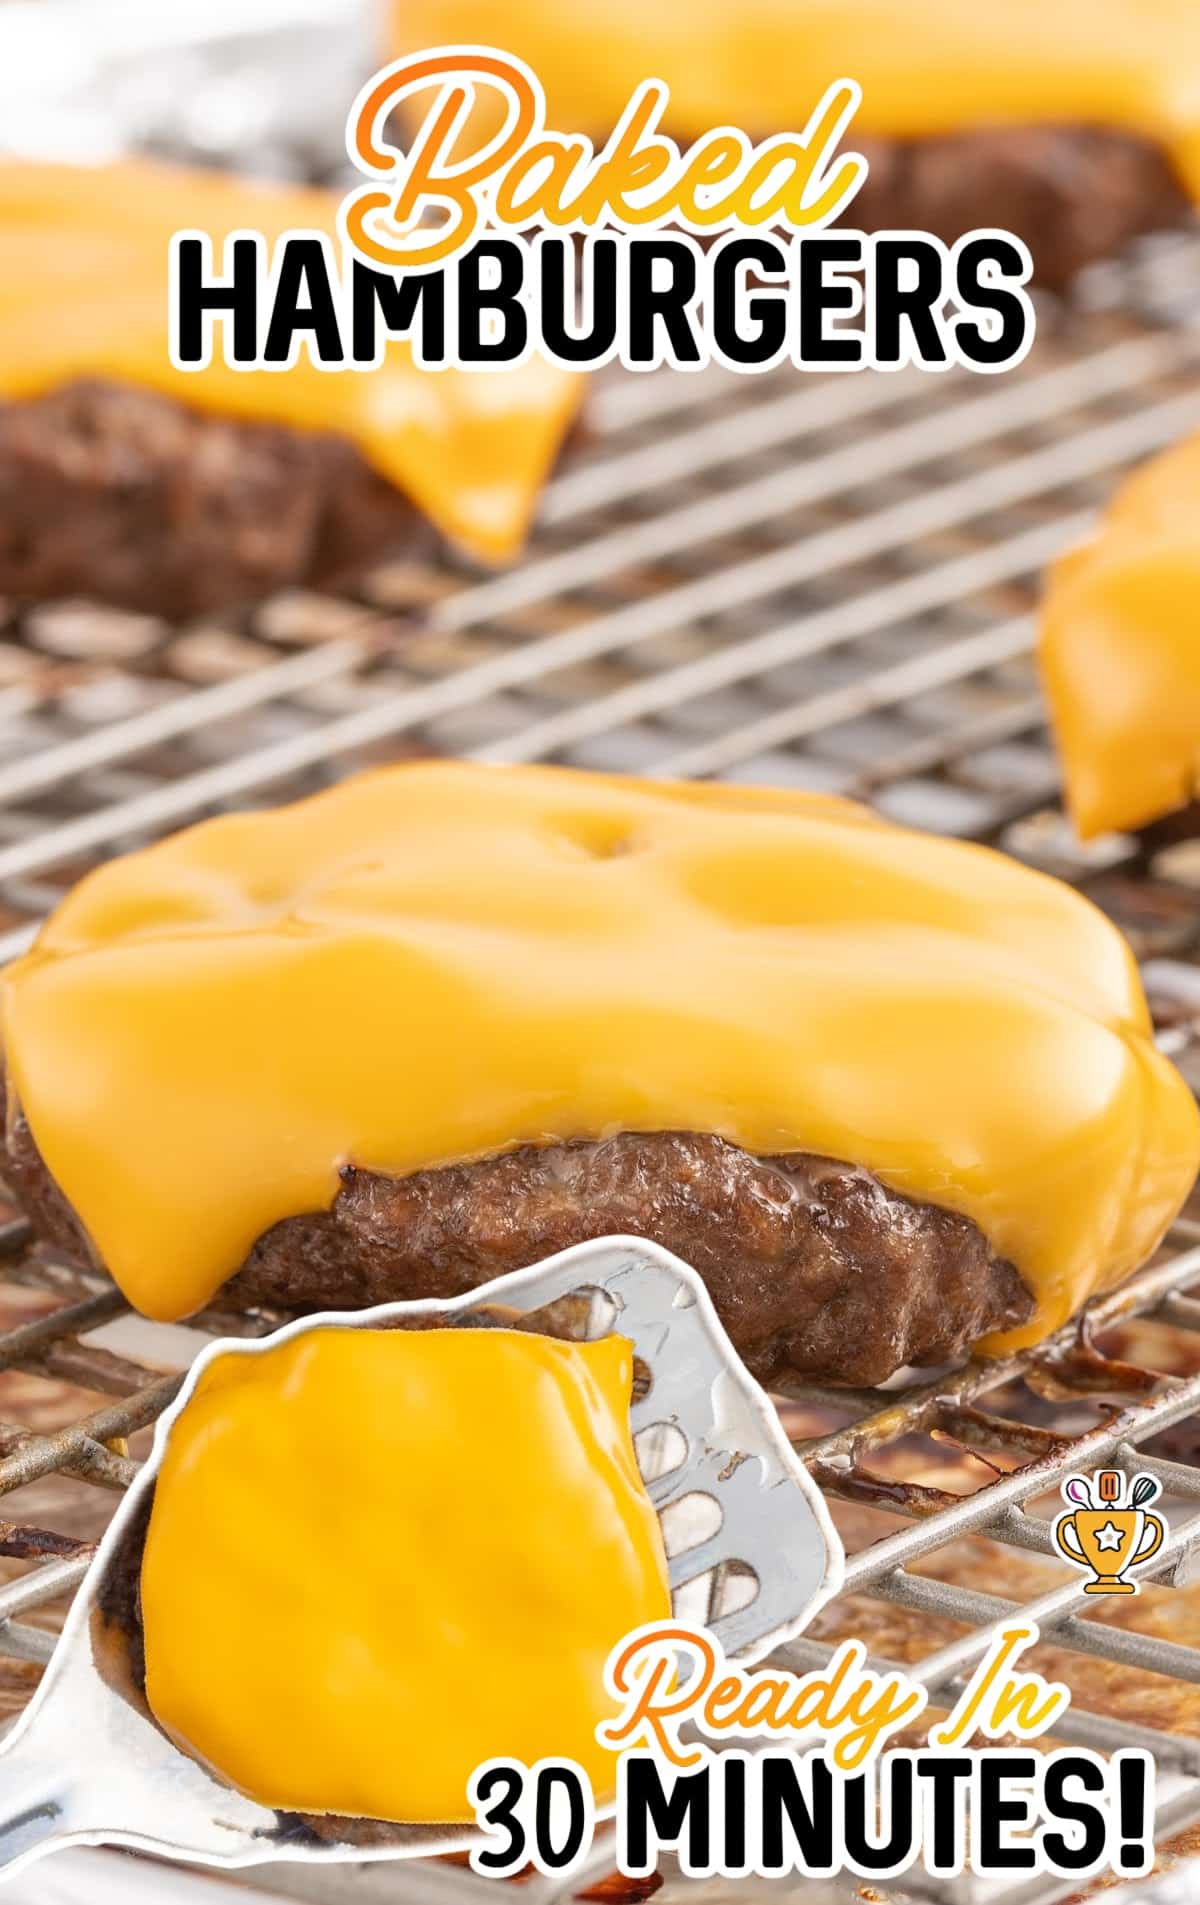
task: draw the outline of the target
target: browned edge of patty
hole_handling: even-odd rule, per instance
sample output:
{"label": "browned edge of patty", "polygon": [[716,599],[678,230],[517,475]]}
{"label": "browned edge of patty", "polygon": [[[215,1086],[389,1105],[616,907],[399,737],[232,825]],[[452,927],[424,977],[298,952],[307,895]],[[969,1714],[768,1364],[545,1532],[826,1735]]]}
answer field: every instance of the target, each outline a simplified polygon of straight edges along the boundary
{"label": "browned edge of patty", "polygon": [[179,619],[214,612],[286,587],[327,583],[391,551],[435,549],[436,533],[404,495],[375,472],[352,443],[338,436],[210,416],[157,392],[101,380],[81,379],[39,397],[0,404],[0,593],[20,601],[75,596]]}
{"label": "browned edge of patty", "polygon": [[[754,1375],[765,1383],[787,1374],[852,1385],[879,1384],[903,1366],[944,1364],[991,1330],[1019,1326],[1033,1313],[1033,1298],[1013,1264],[994,1255],[977,1226],[965,1216],[891,1192],[867,1171],[806,1154],[759,1158],[713,1135],[667,1132],[534,1146],[397,1178],[347,1167],[332,1209],[292,1216],[268,1230],[215,1300],[226,1308],[357,1309],[405,1299],[454,1297],[585,1240],[626,1233],[652,1239],[695,1266],[734,1345]],[[79,1223],[51,1178],[26,1122],[18,1114],[7,1134],[8,1177],[38,1231],[79,1260],[90,1254]]]}
{"label": "browned edge of patty", "polygon": [[987,125],[915,140],[857,134],[852,125],[843,144],[868,159],[868,178],[837,223],[850,230],[928,232],[950,245],[971,231],[991,228],[1014,233],[1031,251],[1034,283],[1061,294],[1087,265],[1115,254],[1135,237],[1179,225],[1196,209],[1167,152],[1151,140],[1111,128],[1084,125]]}

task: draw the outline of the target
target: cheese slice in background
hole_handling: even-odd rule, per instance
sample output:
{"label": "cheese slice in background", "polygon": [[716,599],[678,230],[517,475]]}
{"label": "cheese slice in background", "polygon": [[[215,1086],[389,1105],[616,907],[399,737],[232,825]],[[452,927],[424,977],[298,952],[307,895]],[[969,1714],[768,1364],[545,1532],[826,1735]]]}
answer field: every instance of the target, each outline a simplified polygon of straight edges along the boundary
{"label": "cheese slice in background", "polygon": [[1050,572],[1040,613],[1040,664],[1051,709],[1070,814],[1084,839],[1111,830],[1136,829],[1190,802],[1200,791],[1200,442],[1197,436],[1147,463],[1117,492],[1091,542],[1063,557]]}
{"label": "cheese slice in background", "polygon": [[168,261],[171,236],[181,228],[211,233],[217,270],[228,234],[260,230],[270,243],[292,229],[335,233],[339,193],[137,161],[99,167],[0,162],[0,400],[38,397],[78,377],[99,378],[151,389],[211,415],[345,436],[377,472],[412,500],[445,536],[484,561],[512,558],[526,537],[539,495],[583,397],[584,379],[541,360],[496,370],[420,369],[403,340],[391,344],[379,369],[330,371],[315,368],[304,351],[288,371],[233,370],[217,355],[204,371],[175,370],[168,355]]}

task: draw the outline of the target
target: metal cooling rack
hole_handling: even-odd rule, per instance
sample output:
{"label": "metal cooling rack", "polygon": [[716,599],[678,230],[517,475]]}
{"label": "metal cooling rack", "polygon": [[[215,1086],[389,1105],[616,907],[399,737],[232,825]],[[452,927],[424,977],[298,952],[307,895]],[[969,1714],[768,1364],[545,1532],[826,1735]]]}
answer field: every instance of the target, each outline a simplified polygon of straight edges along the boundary
{"label": "metal cooling rack", "polygon": [[[667,375],[599,384],[581,443],[548,492],[532,551],[514,572],[485,578],[447,560],[383,565],[352,595],[279,597],[246,615],[183,628],[72,603],[7,617],[0,638],[0,947],[11,956],[68,884],[97,860],[220,807],[288,799],[380,758],[433,750],[657,774],[708,774],[854,793],[900,820],[988,841],[1076,881],[1120,921],[1140,955],[1164,1045],[1200,1089],[1200,839],[1110,838],[1079,850],[1058,814],[1056,772],[1030,658],[1035,580],[1041,565],[1083,532],[1124,467],[1200,422],[1200,239],[1186,234],[1145,245],[1131,262],[1093,272],[1071,314],[1047,310],[1040,342],[1022,372],[992,381],[961,373],[823,378]],[[1155,1264],[1049,1346],[894,1392],[794,1390],[782,1405],[789,1428],[828,1495],[858,1518],[846,1589],[904,1622],[910,1664],[944,1700],[1018,1603],[1004,1594],[1006,1558],[1051,1556],[1048,1516],[1067,1470],[1133,1462],[1163,1479],[1173,1531],[1152,1569],[1157,1582],[1187,1586],[1200,1540],[1200,1246],[1200,1210],[1180,1220]],[[110,1285],[37,1255],[15,1216],[0,1240],[0,1487],[13,1517],[0,1531],[15,1576],[0,1588],[0,1648],[17,1680],[47,1658],[63,1603],[82,1575],[103,1510],[136,1472],[127,1443],[167,1405],[189,1350],[208,1333],[269,1327],[271,1319],[202,1318],[186,1333],[134,1320]],[[1079,1575],[1021,1602],[1060,1648],[1181,1687],[1200,1685],[1200,1648],[1086,1615]],[[1143,1724],[1134,1698],[1120,1720],[1078,1701],[1060,1733],[1099,1747],[1151,1744],[1166,1788],[1159,1838],[1200,1814],[1200,1738]],[[320,1874],[320,1899],[477,1901],[496,1894],[460,1867]],[[994,1545],[988,1591],[928,1572],[972,1535]],[[286,1896],[317,1896],[305,1874],[278,1867],[254,1883]],[[933,1620],[962,1630],[923,1659],[915,1638]],[[1072,1889],[1041,1884],[986,1895],[1030,1905]],[[828,1657],[824,1632],[788,1650],[795,1665]]]}

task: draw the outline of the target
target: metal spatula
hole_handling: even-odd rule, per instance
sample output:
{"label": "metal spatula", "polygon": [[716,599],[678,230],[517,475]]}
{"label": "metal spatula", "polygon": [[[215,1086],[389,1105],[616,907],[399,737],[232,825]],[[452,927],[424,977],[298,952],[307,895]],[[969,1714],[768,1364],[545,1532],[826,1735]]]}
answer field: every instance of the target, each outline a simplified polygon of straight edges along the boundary
{"label": "metal spatula", "polygon": [[[396,1849],[319,1844],[294,1822],[236,1793],[178,1750],[158,1728],[139,1691],[125,1628],[115,1614],[138,1562],[150,1489],[172,1427],[208,1361],[226,1351],[253,1355],[293,1334],[331,1324],[377,1328],[435,1313],[450,1325],[500,1320],[586,1341],[617,1330],[632,1342],[636,1361],[632,1426],[643,1475],[663,1527],[676,1615],[707,1623],[730,1655],[751,1662],[795,1634],[840,1584],[843,1554],[820,1498],[789,1446],[772,1407],[736,1357],[697,1274],[661,1247],[629,1237],[588,1242],[448,1303],[429,1301],[305,1319],[266,1339],[212,1344],[197,1360],[178,1399],[158,1424],[152,1456],[122,1504],[82,1585],[38,1693],[0,1754],[0,1868],[5,1872],[57,1845],[105,1842],[215,1866],[238,1867],[280,1858],[329,1861],[392,1857]],[[432,1854],[471,1842],[460,1827],[413,1832],[411,1843]]]}

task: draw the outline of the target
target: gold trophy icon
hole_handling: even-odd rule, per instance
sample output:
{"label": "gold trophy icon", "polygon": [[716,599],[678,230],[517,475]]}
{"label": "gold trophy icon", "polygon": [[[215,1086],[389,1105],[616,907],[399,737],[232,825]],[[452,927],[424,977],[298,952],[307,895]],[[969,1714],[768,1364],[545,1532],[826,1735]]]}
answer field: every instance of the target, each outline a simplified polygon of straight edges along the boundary
{"label": "gold trophy icon", "polygon": [[1079,1475],[1070,1478],[1063,1484],[1063,1497],[1074,1506],[1055,1521],[1054,1540],[1063,1556],[1078,1566],[1090,1569],[1094,1577],[1083,1589],[1088,1594],[1137,1593],[1139,1584],[1126,1578],[1127,1571],[1147,1561],[1160,1547],[1167,1531],[1161,1517],[1148,1511],[1148,1504],[1161,1494],[1161,1484],[1151,1475],[1134,1476],[1126,1494],[1126,1478],[1118,1471],[1099,1472],[1091,1485]]}

